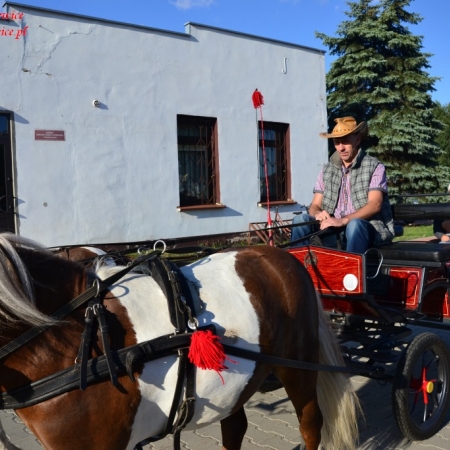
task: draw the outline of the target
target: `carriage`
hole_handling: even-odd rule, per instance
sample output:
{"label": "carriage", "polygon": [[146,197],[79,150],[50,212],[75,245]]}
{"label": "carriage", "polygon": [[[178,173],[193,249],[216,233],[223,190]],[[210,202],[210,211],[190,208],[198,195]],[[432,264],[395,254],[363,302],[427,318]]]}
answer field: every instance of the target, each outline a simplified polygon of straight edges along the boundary
{"label": "carriage", "polygon": [[[450,330],[450,246],[433,240],[423,241],[399,241],[377,248],[370,249],[363,255],[311,245],[287,250],[306,267],[319,293],[330,322],[338,337],[347,366],[360,372],[363,376],[392,383],[392,401],[395,418],[402,434],[410,440],[426,440],[440,429],[447,414],[450,398],[450,361],[449,352],[444,342],[434,333],[426,332],[418,333],[421,327]],[[398,204],[393,206],[394,218],[399,221],[411,222],[415,220],[444,219],[449,217],[448,204],[437,203],[433,204]],[[416,336],[411,340],[414,331]]]}
{"label": "carriage", "polygon": [[[348,372],[393,384],[393,409],[401,432],[410,440],[426,440],[442,427],[450,400],[450,354],[444,342],[434,332],[412,333],[420,326],[448,329],[450,320],[449,297],[450,246],[426,242],[397,242],[359,255],[313,245],[284,250],[258,246],[216,253],[205,247],[197,254],[202,258],[174,263],[160,257],[161,251],[137,249],[142,254],[128,266],[103,268],[103,274],[98,278],[80,268],[80,262],[66,261],[18,237],[0,238],[0,269],[11,280],[8,289],[1,285],[2,299],[20,280],[24,291],[13,295],[7,305],[15,316],[26,312],[25,325],[3,328],[0,351],[3,406],[13,407],[48,449],[94,448],[137,449],[172,432],[178,437],[182,430],[221,420],[224,450],[238,449],[245,432],[246,421],[242,406],[272,371],[281,380],[296,410],[307,450],[317,449],[322,438],[336,449],[351,449],[355,438],[357,401],[349,389]],[[223,341],[224,358],[210,370],[193,370],[189,362],[193,336],[199,332],[219,335]],[[395,218],[405,220],[448,217],[447,206],[437,205],[395,205]],[[33,293],[25,287],[34,283],[37,311],[28,311],[29,303],[14,308]],[[105,415],[103,429],[89,427],[99,414]],[[52,419],[51,426],[41,419],[50,413],[54,417],[57,410],[62,420]],[[104,254],[108,262],[124,252]],[[61,412],[69,405],[72,411],[67,416]],[[65,253],[70,260],[82,258]],[[87,432],[80,436],[80,426]]]}

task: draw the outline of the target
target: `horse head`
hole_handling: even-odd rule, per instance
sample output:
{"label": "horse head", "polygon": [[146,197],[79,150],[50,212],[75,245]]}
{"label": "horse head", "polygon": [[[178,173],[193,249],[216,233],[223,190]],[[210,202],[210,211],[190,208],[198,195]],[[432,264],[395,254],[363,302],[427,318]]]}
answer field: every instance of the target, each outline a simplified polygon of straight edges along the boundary
{"label": "horse head", "polygon": [[59,260],[49,251],[35,242],[10,233],[1,233],[0,238],[0,318],[6,326],[10,325],[16,328],[23,324],[35,326],[52,324],[56,321],[50,317],[51,313],[68,299],[84,289],[85,275],[83,267],[70,261]]}

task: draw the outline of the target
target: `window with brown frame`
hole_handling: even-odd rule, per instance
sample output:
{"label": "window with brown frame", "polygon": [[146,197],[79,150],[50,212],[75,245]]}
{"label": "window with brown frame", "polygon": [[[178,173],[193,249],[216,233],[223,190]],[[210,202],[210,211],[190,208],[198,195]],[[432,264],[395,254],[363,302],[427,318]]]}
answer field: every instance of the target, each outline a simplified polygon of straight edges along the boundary
{"label": "window with brown frame", "polygon": [[[259,122],[259,170],[260,192],[260,203],[268,202],[267,193],[267,186],[268,184],[269,198],[270,201],[288,201],[290,197],[290,193],[289,140],[289,124],[270,122]],[[266,168],[267,170],[267,185],[266,182]],[[264,143],[262,138],[264,135]]]}
{"label": "window with brown frame", "polygon": [[180,203],[180,207],[198,206],[205,205],[214,205],[219,203],[219,191],[218,184],[219,180],[218,167],[216,163],[218,158],[216,118],[201,117],[195,116],[177,115],[178,150],[179,184]]}

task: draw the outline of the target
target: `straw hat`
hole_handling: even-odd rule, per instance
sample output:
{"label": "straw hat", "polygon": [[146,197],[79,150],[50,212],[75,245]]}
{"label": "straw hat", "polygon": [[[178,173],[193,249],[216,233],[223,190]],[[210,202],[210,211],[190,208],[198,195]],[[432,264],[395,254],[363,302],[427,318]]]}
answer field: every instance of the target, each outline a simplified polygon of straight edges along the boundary
{"label": "straw hat", "polygon": [[342,137],[354,133],[360,132],[363,138],[367,135],[368,131],[368,127],[365,121],[360,122],[358,125],[356,121],[353,117],[349,116],[350,117],[337,118],[333,120],[337,123],[336,124],[331,133],[319,133],[320,137],[327,138],[333,138]]}

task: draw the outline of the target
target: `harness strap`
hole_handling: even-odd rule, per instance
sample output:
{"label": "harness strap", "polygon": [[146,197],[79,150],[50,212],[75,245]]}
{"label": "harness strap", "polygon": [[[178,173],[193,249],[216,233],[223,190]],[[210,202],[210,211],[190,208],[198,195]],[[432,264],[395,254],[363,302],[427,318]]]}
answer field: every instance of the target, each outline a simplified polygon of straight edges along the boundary
{"label": "harness strap", "polygon": [[90,345],[92,333],[94,313],[93,312],[92,304],[90,303],[86,310],[85,315],[85,326],[84,330],[82,334],[80,346],[77,358],[77,363],[79,367],[80,377],[80,390],[84,391],[87,386],[87,367],[89,356]]}
{"label": "harness strap", "polygon": [[106,359],[111,381],[113,386],[117,386],[117,375],[113,360],[112,353],[109,340],[109,328],[106,322],[105,313],[103,304],[99,301],[94,307],[94,315],[97,317],[99,325],[99,329],[102,340],[104,352]]}
{"label": "harness strap", "polygon": [[[174,423],[176,414],[179,409],[179,400],[181,397],[186,375],[188,361],[187,357],[188,353],[187,349],[180,349],[178,352],[179,359],[178,364],[177,383],[176,384],[171,407],[164,430],[160,434],[146,438],[146,439],[135,446],[135,450],[142,450],[142,444],[143,445],[161,440],[169,434],[174,433],[176,426]],[[174,448],[176,448],[175,444],[176,440],[174,434]],[[181,415],[179,411],[177,423]]]}
{"label": "harness strap", "polygon": [[368,376],[379,379],[390,379],[393,377],[384,373],[381,368],[376,367],[372,367],[369,369],[364,369],[361,367],[344,366],[346,367],[320,364],[283,358],[272,355],[264,354],[241,348],[228,345],[229,344],[222,344],[224,349],[227,354],[258,362],[279,366],[289,367],[299,369],[315,371],[325,371],[329,372],[353,374],[357,375]]}
{"label": "harness strap", "polygon": [[[174,443],[174,450],[181,450],[180,442],[181,436],[181,432],[191,420],[195,411],[195,366],[188,361],[186,369],[186,386],[184,400],[179,409],[177,420],[172,430]],[[189,352],[185,349],[186,354]]]}
{"label": "harness strap", "polygon": [[175,290],[173,282],[170,278],[169,274],[171,270],[168,262],[161,259],[156,259],[149,262],[149,267],[151,276],[155,280],[162,290],[167,300],[167,303],[170,320],[175,329],[175,333],[181,333],[185,331],[186,325],[184,318],[180,313],[180,311],[177,305],[177,299],[175,295]]}
{"label": "harness strap", "polygon": [[[175,329],[175,334],[181,335],[187,332],[187,324],[195,329],[198,325],[193,316],[194,308],[193,300],[186,281],[180,270],[171,261],[155,259],[148,264],[150,273],[161,288],[166,296],[170,319]],[[177,381],[169,414],[163,432],[157,435],[149,437],[135,446],[135,450],[143,450],[143,445],[160,440],[169,434],[173,434],[174,450],[180,450],[180,433],[193,417],[195,402],[195,368],[188,358],[188,349],[180,349],[179,353]],[[183,387],[185,387],[184,401],[181,401]]]}
{"label": "harness strap", "polygon": [[[0,409],[19,409],[31,406],[65,393],[79,388],[79,365],[75,364],[52,375],[3,393],[0,398]],[[143,363],[174,354],[181,349],[190,347],[192,332],[179,335],[167,335],[116,351],[111,352],[119,376],[127,373],[126,364],[127,357],[129,352],[139,352],[140,357],[134,359],[134,364]],[[86,384],[90,385],[104,381],[110,376],[106,358],[104,355],[88,361],[87,368]]]}
{"label": "harness strap", "polygon": [[[57,321],[62,319],[75,310],[80,306],[98,295],[120,279],[137,266],[148,260],[156,258],[162,252],[158,251],[155,251],[149,254],[144,255],[135,259],[132,264],[102,281],[96,279],[94,285],[62,307],[53,314],[50,317]],[[32,339],[54,325],[52,324],[45,324],[47,325],[36,326],[28,330],[21,335],[4,346],[0,350],[0,360],[21,347]]]}

